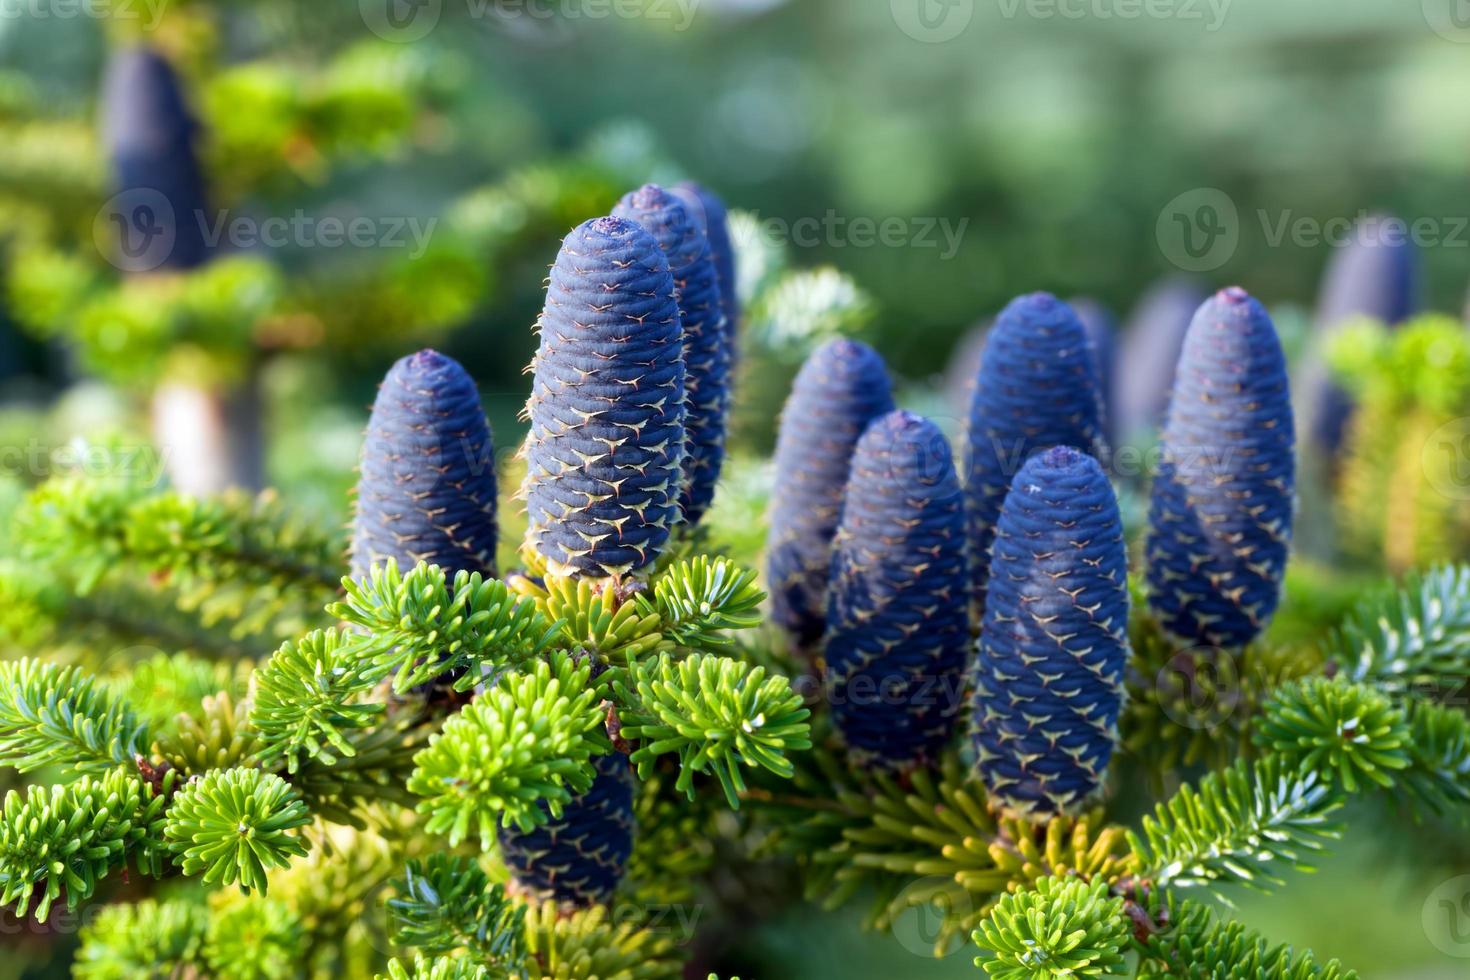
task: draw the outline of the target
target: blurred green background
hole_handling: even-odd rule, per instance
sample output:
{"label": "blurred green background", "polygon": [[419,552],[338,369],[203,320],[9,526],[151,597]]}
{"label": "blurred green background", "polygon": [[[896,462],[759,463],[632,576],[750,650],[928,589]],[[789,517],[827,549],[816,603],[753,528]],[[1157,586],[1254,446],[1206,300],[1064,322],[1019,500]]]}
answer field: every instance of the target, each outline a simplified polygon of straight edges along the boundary
{"label": "blurred green background", "polygon": [[[411,285],[394,294],[400,304],[340,312],[340,298],[316,303],[318,320],[340,313],[346,327],[334,345],[281,344],[260,379],[269,431],[267,477],[296,502],[342,520],[365,406],[389,362],[428,341],[459,357],[481,384],[501,447],[515,446],[544,271],[564,230],[642,180],[696,176],[766,228],[793,228],[804,219],[847,229],[779,241],[793,267],[837,266],[871,298],[868,336],[921,399],[934,388],[961,336],[1019,292],[1093,296],[1123,315],[1152,281],[1181,269],[1159,229],[1179,195],[1214,187],[1234,206],[1237,244],[1203,281],[1242,284],[1275,308],[1312,307],[1328,244],[1272,240],[1269,229],[1284,220],[1331,221],[1380,210],[1435,221],[1439,242],[1422,250],[1427,306],[1459,314],[1470,273],[1470,32],[1454,21],[1455,0],[1050,0],[635,0],[431,1],[432,27],[383,28],[384,0],[112,0],[110,18],[77,13],[79,3],[0,4],[0,261],[13,265],[37,240],[86,252],[96,203],[108,196],[96,135],[98,88],[109,49],[142,38],[168,52],[196,94],[205,129],[228,147],[259,146],[267,179],[245,179],[239,156],[215,161],[230,213],[435,217],[475,270],[473,285],[409,330],[393,318],[429,304]],[[1322,870],[1273,900],[1245,901],[1244,916],[1268,935],[1344,959],[1370,977],[1424,980],[1470,976],[1470,962],[1437,949],[1421,918],[1434,887],[1466,863],[1463,855],[1404,858],[1415,828],[1370,821]],[[140,427],[153,377],[80,384],[97,369],[78,362],[63,339],[20,328],[14,282],[0,339],[0,429],[56,442],[99,422]],[[964,951],[935,964],[916,952],[928,944],[860,935],[854,916],[805,913],[755,928],[745,944],[752,974],[804,977],[978,976]],[[361,84],[355,127],[374,136],[327,167],[312,166],[299,133],[272,130],[269,105],[230,99],[243,89],[207,86],[233,66],[267,64],[305,73],[356,56],[387,69]],[[380,254],[304,247],[265,251],[269,264],[312,281],[374,281]],[[747,378],[755,420],[737,429],[745,450],[764,450],[785,382],[772,366],[773,384]],[[866,241],[852,223],[898,221],[901,241]]]}

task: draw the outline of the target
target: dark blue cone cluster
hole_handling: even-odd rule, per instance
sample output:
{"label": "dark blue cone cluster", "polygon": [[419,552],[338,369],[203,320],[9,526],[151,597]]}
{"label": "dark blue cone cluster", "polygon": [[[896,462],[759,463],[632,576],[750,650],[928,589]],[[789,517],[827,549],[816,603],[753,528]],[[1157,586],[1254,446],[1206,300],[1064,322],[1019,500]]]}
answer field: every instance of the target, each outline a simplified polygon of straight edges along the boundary
{"label": "dark blue cone cluster", "polygon": [[675,190],[692,214],[698,214],[708,240],[712,257],[718,273],[722,307],[726,320],[726,333],[732,364],[735,358],[737,334],[742,313],[740,308],[734,246],[729,233],[728,214],[725,204],[717,195],[695,182],[684,182],[676,186]]}
{"label": "dark blue cone cluster", "polygon": [[855,449],[841,524],[834,543],[825,646],[829,696],[836,725],[854,755],[879,765],[902,766],[933,758],[950,740],[963,699],[964,670],[971,643],[963,499],[948,443],[933,422],[908,412],[897,410],[871,423]]}
{"label": "dark blue cone cluster", "polygon": [[110,215],[123,223],[120,262],[139,261],[139,269],[166,268],[187,269],[201,264],[208,255],[204,236],[206,200],[205,183],[195,146],[198,127],[187,106],[178,77],[166,60],[146,46],[132,46],[115,52],[104,78],[101,104],[103,135],[113,172],[116,214]]}
{"label": "dark blue cone cluster", "polygon": [[632,849],[634,828],[633,805],[634,779],[624,754],[614,753],[593,759],[597,774],[589,791],[564,806],[562,816],[526,834],[514,828],[500,830],[498,837],[502,859],[520,889],[536,897],[581,907],[608,902],[620,882]]}
{"label": "dark blue cone cluster", "polygon": [[1164,439],[1160,471],[1154,482],[1147,547],[1149,604],[1166,630],[1188,642],[1236,648],[1249,642],[1266,626],[1277,605],[1290,543],[1294,486],[1294,429],[1285,359],[1272,322],[1259,303],[1234,286],[1217,294],[1200,308],[1191,325],[1178,368]]}
{"label": "dark blue cone cluster", "polygon": [[371,414],[362,451],[352,543],[352,575],[365,578],[373,564],[391,558],[405,571],[422,561],[441,566],[450,575],[460,570],[495,574],[497,491],[493,442],[475,384],[457,361],[433,350],[423,350],[398,360],[382,382]]}
{"label": "dark blue cone cluster", "polygon": [[[1376,215],[1357,224],[1351,240],[1335,252],[1324,275],[1318,302],[1315,328],[1324,338],[1343,325],[1359,318],[1370,318],[1392,327],[1413,316],[1419,309],[1419,280],[1418,255],[1404,223],[1399,220]],[[1350,396],[1334,379],[1320,354],[1307,368],[1301,390],[1304,411],[1308,416],[1306,430],[1313,446],[1328,458],[1340,449],[1354,405]]]}
{"label": "dark blue cone cluster", "polygon": [[825,627],[832,541],[839,524],[854,448],[872,420],[894,409],[887,371],[881,357],[867,345],[845,338],[827,342],[809,357],[798,374],[781,417],[775,457],[766,572],[772,621],[789,633],[799,647],[806,648],[819,641]]}
{"label": "dark blue cone cluster", "polygon": [[992,798],[1011,814],[1037,820],[1078,811],[1100,786],[1114,746],[1128,654],[1128,599],[1126,549],[1117,503],[1106,476],[1093,458],[1071,447],[1055,447],[1029,459],[1006,498],[997,525],[991,576],[974,675],[973,736],[978,770]]}
{"label": "dark blue cone cluster", "polygon": [[1119,445],[1142,439],[1144,444],[1150,447],[1165,419],[1175,370],[1192,317],[1208,296],[1189,279],[1169,278],[1153,286],[1141,299],[1126,325],[1118,360],[1113,414],[1110,423]]}
{"label": "dark blue cone cluster", "polygon": [[965,484],[970,524],[970,545],[974,569],[973,599],[983,603],[990,547],[998,514],[1014,475],[1032,454],[1055,445],[1072,445],[1096,453],[1102,440],[1100,419],[1101,407],[1094,357],[1084,327],[1069,306],[1048,293],[1034,293],[1014,299],[997,318],[987,337],[968,421]]}
{"label": "dark blue cone cluster", "polygon": [[685,414],[684,338],[668,261],[655,239],[635,223],[612,216],[588,220],[566,236],[550,275],[534,369],[533,394],[526,408],[532,428],[526,442],[527,474],[523,490],[529,517],[528,540],[554,572],[602,577],[630,574],[652,563],[664,546],[678,515]]}
{"label": "dark blue cone cluster", "polygon": [[667,257],[674,284],[680,319],[683,327],[687,414],[685,422],[687,441],[680,500],[684,521],[696,525],[711,504],[723,461],[729,398],[729,347],[718,276],[708,239],[700,223],[692,218],[678,196],[651,183],[622,197],[612,215],[634,222],[649,232]]}

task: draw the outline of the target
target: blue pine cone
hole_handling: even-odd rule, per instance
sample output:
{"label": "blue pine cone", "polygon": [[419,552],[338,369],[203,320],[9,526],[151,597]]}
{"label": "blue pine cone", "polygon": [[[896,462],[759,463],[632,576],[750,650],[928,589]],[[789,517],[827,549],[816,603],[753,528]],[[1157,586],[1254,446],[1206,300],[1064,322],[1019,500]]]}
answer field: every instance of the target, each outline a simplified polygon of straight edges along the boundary
{"label": "blue pine cone", "polygon": [[457,570],[495,574],[497,490],[493,442],[475,383],[456,360],[428,348],[396,361],[382,382],[372,410],[362,450],[352,541],[352,575],[365,578],[373,564],[391,558],[405,571],[422,561],[441,566],[451,578]]}
{"label": "blue pine cone", "polygon": [[1007,811],[1030,820],[1077,812],[1100,786],[1114,746],[1129,651],[1126,545],[1115,495],[1107,478],[1094,458],[1071,447],[1055,447],[1031,458],[1022,468],[1004,502],[996,528],[991,576],[974,675],[973,736],[979,772],[991,796]]}
{"label": "blue pine cone", "polygon": [[146,271],[156,268],[188,269],[197,266],[207,259],[208,248],[203,229],[206,212],[206,184],[197,151],[198,124],[189,110],[178,75],[162,56],[145,45],[133,45],[115,52],[105,74],[101,102],[103,137],[111,163],[116,213],[108,216],[122,223],[119,262],[129,271]]}
{"label": "blue pine cone", "polygon": [[1221,647],[1239,647],[1251,641],[1267,624],[1277,605],[1291,538],[1294,485],[1294,428],[1285,358],[1273,324],[1262,306],[1237,286],[1217,292],[1195,315],[1184,345],[1164,433],[1160,471],[1153,486],[1147,549],[1150,606],[1166,630],[1183,640]]}
{"label": "blue pine cone", "polygon": [[834,540],[825,650],[833,718],[846,743],[857,756],[878,764],[900,766],[934,758],[950,741],[963,699],[964,671],[971,642],[963,498],[948,443],[934,423],[906,411],[894,411],[873,422],[856,445],[839,532]]}
{"label": "blue pine cone", "polygon": [[729,344],[718,275],[706,233],[676,195],[650,183],[622,197],[612,215],[635,222],[651,234],[668,259],[684,333],[685,382],[687,395],[686,433],[687,439],[680,502],[684,522],[695,526],[711,504],[723,461],[730,388]]}
{"label": "blue pine cone", "polygon": [[699,216],[707,236],[712,256],[719,278],[721,302],[726,321],[726,335],[732,364],[736,358],[736,340],[742,312],[740,307],[734,248],[729,231],[727,208],[720,197],[696,182],[686,181],[673,188],[689,210]]}
{"label": "blue pine cone", "polygon": [[1000,313],[987,336],[968,421],[964,484],[968,504],[974,600],[983,604],[995,524],[1013,476],[1032,454],[1053,446],[1071,445],[1093,454],[1101,450],[1101,406],[1095,358],[1085,329],[1069,306],[1048,293],[1040,292],[1017,297]]}
{"label": "blue pine cone", "polygon": [[535,897],[583,907],[608,901],[621,881],[633,846],[634,818],[633,805],[634,779],[626,756],[617,752],[592,759],[597,775],[588,791],[565,805],[561,819],[553,819],[529,833],[506,827],[497,833],[501,856],[518,887]]}
{"label": "blue pine cone", "polygon": [[807,648],[819,640],[825,628],[832,542],[838,527],[854,449],[870,422],[895,408],[883,359],[870,347],[858,341],[837,338],[812,353],[801,368],[782,413],[774,459],[775,472],[767,546],[767,581],[772,621],[787,632],[799,647]]}
{"label": "blue pine cone", "polygon": [[522,491],[527,503],[530,542],[554,573],[601,577],[631,574],[655,561],[677,520],[685,433],[684,339],[669,264],[655,239],[635,223],[611,216],[586,221],[567,235],[551,271],[545,305],[539,321],[540,341],[533,363],[533,392],[526,409],[532,426],[525,446],[527,473]]}

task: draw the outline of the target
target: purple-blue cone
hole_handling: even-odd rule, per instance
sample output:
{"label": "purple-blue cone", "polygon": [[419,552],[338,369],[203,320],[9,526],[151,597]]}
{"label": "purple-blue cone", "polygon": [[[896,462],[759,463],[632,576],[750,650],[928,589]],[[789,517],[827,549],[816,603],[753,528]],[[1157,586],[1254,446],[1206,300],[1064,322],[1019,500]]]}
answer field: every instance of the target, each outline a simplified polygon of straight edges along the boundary
{"label": "purple-blue cone", "polygon": [[1071,447],[1055,447],[1032,457],[1018,475],[1004,503],[997,526],[990,584],[974,672],[973,737],[978,770],[992,798],[1009,812],[1032,820],[1079,811],[1100,786],[1114,747],[1129,648],[1126,548],[1116,498],[1096,460]]}
{"label": "purple-blue cone", "polygon": [[766,574],[772,621],[789,634],[799,648],[807,648],[819,640],[825,627],[832,541],[839,525],[854,449],[870,422],[895,408],[883,359],[865,343],[837,338],[812,353],[799,371],[781,417],[775,457]]}
{"label": "purple-blue cone", "polygon": [[633,806],[634,778],[624,754],[614,753],[592,759],[597,774],[589,790],[565,805],[561,816],[529,832],[502,828],[498,835],[500,855],[519,888],[538,898],[584,907],[609,901],[622,879],[633,844],[634,823]]}
{"label": "purple-blue cone", "polygon": [[1001,313],[988,333],[968,420],[964,483],[970,524],[970,548],[974,570],[972,598],[982,605],[995,523],[1014,474],[1032,454],[1055,445],[1073,445],[1095,453],[1103,442],[1100,423],[1101,407],[1094,356],[1084,328],[1070,307],[1050,294],[1038,292],[1016,298]]}
{"label": "purple-blue cone", "polygon": [[736,358],[736,342],[742,312],[740,308],[734,246],[730,236],[726,206],[720,197],[696,182],[688,181],[679,184],[674,189],[691,213],[697,216],[706,232],[713,260],[718,273],[722,308],[726,319],[726,335],[732,363]]}
{"label": "purple-blue cone", "polygon": [[441,566],[451,578],[459,570],[495,574],[497,490],[493,441],[475,384],[456,360],[433,350],[423,350],[398,360],[386,375],[375,400],[362,449],[352,544],[352,573],[355,578],[367,577],[371,565],[392,558],[403,572],[422,561]]}
{"label": "purple-blue cone", "polygon": [[1164,422],[1177,363],[1192,317],[1208,296],[1192,280],[1172,276],[1156,284],[1146,292],[1128,319],[1115,367],[1113,412],[1109,424],[1119,446],[1141,439],[1150,446]]}
{"label": "purple-blue cone", "polygon": [[188,108],[179,78],[167,61],[148,47],[137,45],[116,51],[105,73],[101,102],[103,137],[111,163],[117,214],[108,216],[123,222],[120,263],[138,262],[140,271],[159,267],[187,269],[204,262],[208,251],[202,227],[206,212],[206,186],[195,144],[198,126]]}
{"label": "purple-blue cone", "polygon": [[873,422],[856,445],[841,524],[834,543],[825,650],[833,718],[848,747],[860,758],[882,766],[902,766],[932,759],[950,742],[963,701],[964,671],[971,644],[963,499],[947,439],[932,422],[906,411],[894,411]]}
{"label": "purple-blue cone", "polygon": [[1154,481],[1147,546],[1149,605],[1167,631],[1186,641],[1226,648],[1244,646],[1265,628],[1277,605],[1291,537],[1295,472],[1293,418],[1285,359],[1274,327],[1263,307],[1243,290],[1232,286],[1203,304],[1192,322],[1180,361],[1164,435],[1160,472]]}
{"label": "purple-blue cone", "polygon": [[684,522],[695,526],[711,504],[723,461],[729,398],[730,356],[718,275],[706,233],[690,216],[678,196],[651,183],[622,197],[612,215],[634,222],[651,234],[668,259],[684,334],[685,381],[687,394],[686,447],[680,502]]}
{"label": "purple-blue cone", "polygon": [[[1412,317],[1419,309],[1419,258],[1404,221],[1384,216],[1372,216],[1356,224],[1351,241],[1334,251],[1322,280],[1315,320],[1315,329],[1324,339],[1355,318],[1370,318],[1392,327]],[[1303,411],[1307,414],[1305,431],[1313,447],[1326,458],[1331,458],[1341,446],[1353,408],[1352,398],[1333,378],[1319,351],[1305,370],[1300,393]]]}
{"label": "purple-blue cone", "polygon": [[532,426],[526,443],[527,473],[523,490],[529,517],[528,540],[555,572],[599,577],[630,574],[654,562],[677,520],[685,420],[683,336],[668,261],[654,239],[636,224],[613,216],[584,222],[566,236],[552,270],[539,326],[540,342],[534,361],[533,392],[526,409]]}

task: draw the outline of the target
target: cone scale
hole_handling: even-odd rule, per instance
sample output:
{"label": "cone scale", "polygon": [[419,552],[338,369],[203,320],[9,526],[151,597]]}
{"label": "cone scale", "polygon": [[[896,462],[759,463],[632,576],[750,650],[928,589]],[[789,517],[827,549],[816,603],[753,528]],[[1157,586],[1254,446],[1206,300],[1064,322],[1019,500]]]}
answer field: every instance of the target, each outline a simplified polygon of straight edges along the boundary
{"label": "cone scale", "polygon": [[991,576],[974,674],[973,738],[978,770],[993,800],[1008,812],[1030,820],[1077,812],[1100,787],[1114,747],[1128,652],[1127,628],[1129,603],[1125,541],[1115,495],[1096,460],[1071,447],[1055,447],[1031,458],[1018,475],[1005,500],[997,523]]}
{"label": "cone scale", "polygon": [[841,523],[834,545],[825,652],[833,717],[848,747],[857,756],[880,766],[899,767],[934,759],[953,735],[971,640],[966,596],[968,587],[963,500],[947,440],[932,422],[908,412],[894,411],[873,422],[857,444]]}
{"label": "cone scale", "polygon": [[1181,355],[1164,435],[1161,468],[1153,486],[1147,546],[1149,605],[1160,622],[1174,636],[1192,642],[1227,648],[1246,645],[1264,629],[1278,605],[1291,536],[1295,472],[1293,415],[1285,359],[1273,325],[1262,306],[1239,287],[1230,287],[1206,302],[1194,317]]}
{"label": "cone scale", "polygon": [[825,627],[828,582],[831,570],[831,546],[838,527],[854,449],[871,421],[894,409],[887,372],[880,356],[867,345],[846,338],[829,342],[811,354],[799,372],[782,413],[774,463],[775,474],[767,549],[767,575],[772,620],[802,649],[819,641]]}

